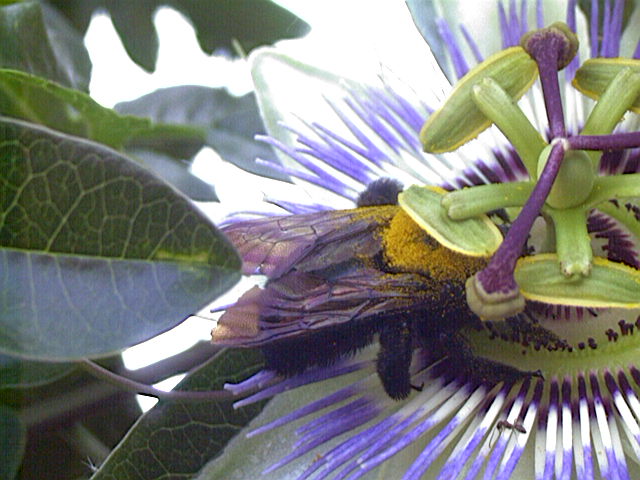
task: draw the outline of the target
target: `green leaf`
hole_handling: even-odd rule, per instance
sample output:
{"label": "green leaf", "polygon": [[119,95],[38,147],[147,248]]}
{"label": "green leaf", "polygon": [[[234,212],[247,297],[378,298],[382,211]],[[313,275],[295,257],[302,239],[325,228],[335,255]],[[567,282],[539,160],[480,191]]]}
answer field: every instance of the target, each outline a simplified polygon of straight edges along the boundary
{"label": "green leaf", "polygon": [[219,201],[216,195],[214,187],[210,185],[191,173],[189,169],[190,162],[178,160],[160,153],[144,150],[135,150],[128,153],[147,168],[172,185],[182,193],[192,199],[197,201],[208,202],[215,202]]}
{"label": "green leaf", "polygon": [[[186,403],[161,401],[152,409],[144,414],[92,478],[92,480],[139,480],[192,478],[201,468],[224,448],[228,441],[262,409],[262,403],[234,410],[230,402],[208,402]],[[225,382],[243,380],[259,369],[262,359],[256,351],[246,350],[226,350],[217,354],[199,368],[188,375],[176,388],[180,390],[206,391],[221,389]]]}
{"label": "green leaf", "polygon": [[50,0],[50,2],[72,21],[80,31],[85,32],[91,17],[96,11],[105,10],[111,15],[115,27],[130,57],[143,68],[149,71],[154,71],[157,55],[157,34],[153,24],[153,16],[158,7],[167,6],[176,9],[187,17],[194,27],[201,48],[208,53],[221,49],[233,51],[233,40],[237,41],[244,50],[248,51],[258,46],[271,44],[281,39],[298,37],[308,32],[309,28],[307,24],[283,8],[268,0],[137,0],[133,2],[129,0]]}
{"label": "green leaf", "polygon": [[56,363],[27,361],[17,358],[0,354],[0,388],[19,388],[39,386],[45,384],[55,381],[71,372],[75,368],[73,364],[65,363]]}
{"label": "green leaf", "polygon": [[195,128],[184,126],[154,125],[149,119],[120,115],[113,110],[101,106],[85,93],[64,87],[48,80],[21,72],[10,70],[0,70],[0,111],[5,115],[48,126],[62,132],[90,139],[118,149],[122,148],[125,144],[138,136],[147,137],[153,134],[169,137],[172,133],[182,142],[184,137],[202,141],[202,132]]}
{"label": "green leaf", "polygon": [[155,122],[159,123],[189,125],[201,128],[206,132],[207,144],[217,151],[223,159],[251,173],[281,180],[286,180],[285,176],[263,165],[257,164],[255,159],[259,158],[271,160],[276,158],[270,147],[255,140],[255,135],[264,134],[264,129],[254,94],[250,93],[240,97],[232,96],[225,88],[213,88],[197,86],[180,86],[158,90],[133,101],[120,103],[114,107],[119,113],[151,118]]}
{"label": "green leaf", "polygon": [[26,442],[26,431],[15,411],[1,404],[0,405],[0,452],[2,452],[2,461],[0,461],[0,478],[9,480],[15,478],[21,463]]}
{"label": "green leaf", "polygon": [[0,68],[20,70],[52,80],[66,86],[87,91],[91,72],[91,63],[81,35],[56,11],[35,1],[27,1],[0,7],[0,64]]}
{"label": "green leaf", "polygon": [[477,136],[492,124],[491,120],[477,107],[472,98],[474,87],[486,78],[491,78],[515,101],[525,93],[537,78],[537,66],[535,62],[523,48],[518,46],[503,50],[491,56],[471,70],[457,83],[455,88],[442,107],[432,114],[422,128],[420,138],[426,152],[440,153],[452,151]]}
{"label": "green leaf", "polygon": [[551,304],[600,308],[614,307],[621,308],[640,308],[640,271],[628,266],[599,257],[594,257],[590,274],[586,276],[578,275],[567,277],[560,272],[558,256],[554,254],[541,254],[520,259],[517,264],[515,272],[515,278],[523,295],[528,299]]}
{"label": "green leaf", "polygon": [[108,354],[148,339],[176,325],[189,314],[200,309],[231,286],[239,277],[240,260],[224,237],[191,202],[152,174],[116,152],[97,144],[57,133],[41,127],[0,117],[0,169],[4,177],[0,188],[0,280],[0,351],[22,357],[63,360]]}
{"label": "green leaf", "polygon": [[425,187],[411,186],[397,197],[399,204],[407,214],[431,236],[444,246],[454,251],[471,256],[489,256],[496,251],[502,241],[502,236],[498,228],[484,215],[462,220],[451,220],[441,202],[443,197],[447,192],[437,187]]}

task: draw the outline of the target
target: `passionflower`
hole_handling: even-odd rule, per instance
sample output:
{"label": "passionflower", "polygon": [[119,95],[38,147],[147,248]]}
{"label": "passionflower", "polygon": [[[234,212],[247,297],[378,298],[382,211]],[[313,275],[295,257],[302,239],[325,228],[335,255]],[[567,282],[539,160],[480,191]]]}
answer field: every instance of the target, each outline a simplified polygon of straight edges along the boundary
{"label": "passionflower", "polygon": [[[496,6],[503,50],[484,56],[466,26],[437,21],[454,73],[453,88],[434,105],[383,74],[381,86],[357,84],[307,67],[275,51],[266,51],[254,56],[254,75],[270,135],[262,139],[282,152],[284,164],[273,167],[319,190],[341,200],[340,209],[320,199],[306,204],[269,198],[290,215],[230,220],[224,229],[243,257],[245,273],[267,276],[265,285],[251,289],[226,310],[212,334],[216,343],[264,349],[267,369],[228,390],[241,397],[236,407],[273,397],[264,411],[204,475],[210,478],[255,478],[260,471],[268,478],[502,478],[637,478],[640,474],[640,346],[636,332],[640,325],[639,208],[633,200],[640,195],[638,109],[640,66],[633,51],[622,51],[634,29],[625,25],[625,3],[592,1],[588,18],[570,1],[564,18],[549,18],[539,2],[531,13],[525,3]],[[276,124],[265,73],[278,67],[314,75],[345,93],[342,99],[318,92],[336,115],[331,124],[300,117],[297,123]]]}

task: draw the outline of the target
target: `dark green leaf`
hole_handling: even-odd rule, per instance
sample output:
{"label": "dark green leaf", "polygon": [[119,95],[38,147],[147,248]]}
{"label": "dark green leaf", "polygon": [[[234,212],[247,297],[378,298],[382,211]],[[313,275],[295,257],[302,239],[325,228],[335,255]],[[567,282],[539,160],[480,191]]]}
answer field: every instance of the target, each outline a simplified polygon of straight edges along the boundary
{"label": "dark green leaf", "polygon": [[92,65],[83,37],[69,22],[67,18],[62,15],[54,8],[44,3],[42,7],[45,25],[59,67],[70,81],[61,84],[86,92],[89,90],[89,83],[91,79]]}
{"label": "dark green leaf", "polygon": [[42,8],[38,1],[28,1],[0,7],[0,67],[25,71],[55,81],[60,84],[87,92],[91,71],[91,64],[81,35],[56,11],[48,7]]}
{"label": "dark green leaf", "polygon": [[178,160],[156,152],[136,150],[128,153],[133,156],[145,166],[190,198],[197,201],[208,202],[217,202],[218,198],[213,187],[194,175],[189,170],[189,162]]}
{"label": "dark green leaf", "polygon": [[[234,410],[230,402],[215,402],[183,403],[163,401],[143,416],[114,451],[92,479],[96,480],[191,479],[201,468],[221,451],[230,439],[261,410],[262,405],[256,405]],[[243,380],[258,369],[261,363],[261,355],[249,350],[226,350],[216,355],[209,361],[190,374],[178,385],[177,390],[219,390],[225,382]]]}
{"label": "dark green leaf", "polygon": [[186,138],[193,141],[202,141],[203,134],[200,130],[186,126],[155,125],[148,119],[121,115],[110,109],[101,106],[85,93],[64,87],[48,80],[17,71],[9,70],[0,70],[0,113],[47,126],[62,132],[90,139],[118,149],[123,147],[126,143],[139,136],[147,137],[153,134],[162,135],[174,141],[184,142]]}
{"label": "dark green leaf", "polygon": [[157,56],[157,35],[152,22],[154,13],[160,6],[169,6],[184,14],[193,24],[201,48],[209,54],[218,49],[232,50],[233,40],[237,41],[244,50],[248,51],[258,46],[271,44],[280,39],[297,37],[307,33],[309,28],[307,24],[283,8],[268,0],[137,0],[133,2],[129,0],[50,0],[80,31],[84,32],[93,13],[100,10],[109,12],[125,47],[132,59],[142,67],[149,71],[154,69]]}
{"label": "dark green leaf", "polygon": [[120,103],[114,107],[120,113],[150,118],[158,123],[192,125],[204,129],[207,135],[207,143],[219,153],[222,158],[245,170],[259,175],[286,181],[285,176],[265,166],[256,164],[255,159],[259,158],[272,160],[276,158],[270,147],[255,140],[254,136],[265,132],[253,92],[238,98],[232,95],[224,88],[217,89],[198,86],[181,86],[157,90],[134,101]]}
{"label": "dark green leaf", "polygon": [[[19,478],[23,480],[81,480],[89,477],[92,464],[103,462],[108,453],[122,438],[141,414],[134,394],[119,389],[77,368],[74,372],[55,382],[31,388],[0,390],[0,403],[4,397],[6,403],[19,409],[20,419],[29,432]],[[101,364],[113,371],[123,372],[122,360],[117,356],[100,360]]]}
{"label": "dark green leaf", "polygon": [[10,480],[14,478],[22,461],[26,439],[26,432],[17,415],[12,409],[0,404],[0,452],[2,452],[2,458],[0,462],[0,479]]}
{"label": "dark green leaf", "polygon": [[23,357],[63,360],[108,354],[152,337],[176,325],[187,315],[203,307],[238,280],[240,261],[230,244],[190,201],[152,174],[116,152],[97,144],[57,133],[44,128],[0,117],[0,169],[4,177],[0,187],[0,285],[0,351]]}
{"label": "dark green leaf", "polygon": [[154,71],[157,59],[159,43],[158,36],[153,23],[153,14],[158,6],[156,2],[147,0],[127,1],[123,2],[116,0],[107,0],[106,5],[115,28],[122,41],[126,51],[132,60],[149,72]]}
{"label": "dark green leaf", "polygon": [[17,388],[38,386],[55,381],[72,371],[75,367],[71,364],[65,363],[57,363],[26,361],[18,358],[0,354],[0,388]]}

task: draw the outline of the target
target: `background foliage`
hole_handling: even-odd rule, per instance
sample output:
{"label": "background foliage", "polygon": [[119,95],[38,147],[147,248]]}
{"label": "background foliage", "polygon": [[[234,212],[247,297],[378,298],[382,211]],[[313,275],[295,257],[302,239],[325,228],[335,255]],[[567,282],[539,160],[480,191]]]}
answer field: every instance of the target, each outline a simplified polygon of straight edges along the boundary
{"label": "background foliage", "polygon": [[204,146],[213,147],[224,159],[252,172],[283,179],[253,162],[256,157],[274,158],[269,148],[252,140],[263,128],[252,92],[239,98],[222,89],[182,86],[160,90],[112,109],[104,108],[90,97],[91,62],[82,38],[95,12],[108,12],[129,55],[141,68],[154,71],[159,45],[152,17],[160,6],[171,6],[192,22],[203,51],[239,55],[259,46],[306,33],[309,26],[269,0],[1,0],[0,7],[0,267],[0,474],[1,479],[162,478],[192,478],[261,407],[234,410],[225,402],[175,403],[161,402],[142,417],[134,396],[87,374],[76,362],[91,357],[110,369],[145,383],[154,383],[178,373],[191,371],[177,388],[185,390],[218,390],[224,382],[245,377],[260,367],[260,357],[253,353],[217,351],[206,342],[135,373],[125,371],[119,354],[127,347],[158,335],[211,302],[238,280],[240,261],[227,240],[192,201],[217,201],[214,187],[189,173],[195,155]]}

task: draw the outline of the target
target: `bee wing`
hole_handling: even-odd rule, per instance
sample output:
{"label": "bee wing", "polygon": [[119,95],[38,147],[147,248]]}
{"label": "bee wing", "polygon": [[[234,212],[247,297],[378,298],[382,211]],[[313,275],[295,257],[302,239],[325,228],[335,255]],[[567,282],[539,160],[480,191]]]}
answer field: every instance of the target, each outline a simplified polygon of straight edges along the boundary
{"label": "bee wing", "polygon": [[423,276],[410,273],[390,274],[375,269],[362,267],[330,281],[312,273],[293,271],[279,279],[272,281],[263,289],[255,287],[247,292],[223,314],[212,334],[214,343],[232,346],[253,347],[288,338],[294,338],[309,335],[319,330],[354,321],[366,321],[385,316],[392,316],[409,310],[416,311],[425,307],[429,300],[433,301],[427,281]]}
{"label": "bee wing", "polygon": [[394,206],[380,206],[347,210],[316,212],[308,214],[273,217],[237,222],[227,226],[222,229],[239,253],[243,261],[243,274],[263,274],[270,278],[277,278],[291,270],[293,266],[303,270],[313,270],[319,266],[343,261],[353,256],[353,252],[357,251],[363,255],[373,255],[380,248],[379,241],[371,234],[382,225],[386,225],[397,211],[398,207]]}

